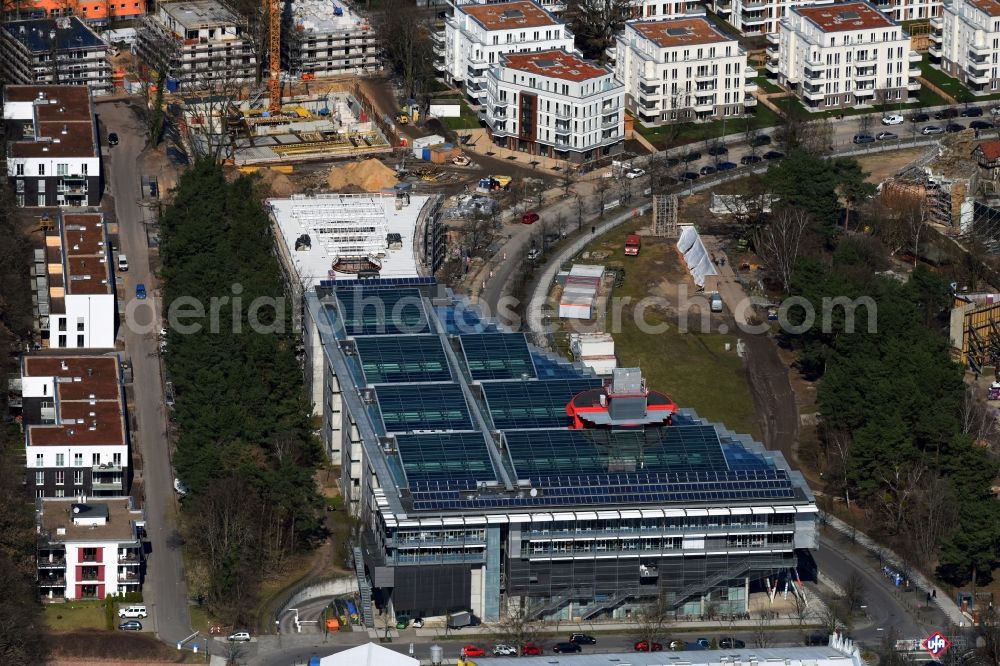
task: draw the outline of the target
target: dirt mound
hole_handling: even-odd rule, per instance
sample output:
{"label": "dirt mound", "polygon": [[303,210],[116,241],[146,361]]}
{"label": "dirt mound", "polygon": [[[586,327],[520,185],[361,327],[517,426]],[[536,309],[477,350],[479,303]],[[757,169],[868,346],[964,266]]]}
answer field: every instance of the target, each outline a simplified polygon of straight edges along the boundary
{"label": "dirt mound", "polygon": [[276,197],[287,197],[295,193],[296,189],[288,175],[266,168],[258,171],[262,183],[270,192],[271,196]]}
{"label": "dirt mound", "polygon": [[356,188],[364,192],[374,192],[393,187],[398,181],[394,171],[375,158],[362,161],[349,163],[343,166],[331,168],[327,181],[330,188],[334,191],[344,191]]}

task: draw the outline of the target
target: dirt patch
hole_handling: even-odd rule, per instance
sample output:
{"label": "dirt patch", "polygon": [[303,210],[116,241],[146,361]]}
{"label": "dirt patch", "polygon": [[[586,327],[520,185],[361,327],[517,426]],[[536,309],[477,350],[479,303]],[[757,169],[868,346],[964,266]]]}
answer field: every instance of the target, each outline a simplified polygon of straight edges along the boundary
{"label": "dirt patch", "polygon": [[388,167],[377,159],[370,159],[359,162],[354,162],[341,166],[331,168],[326,182],[333,191],[346,191],[352,188],[356,188],[364,192],[375,192],[392,187],[398,182],[394,170]]}
{"label": "dirt patch", "polygon": [[54,663],[80,663],[72,660],[94,660],[85,662],[110,666],[132,664],[184,663],[185,655],[161,642],[151,635],[98,631],[80,631],[71,633],[49,634],[48,641],[51,646]]}
{"label": "dirt patch", "polygon": [[282,173],[269,169],[262,169],[259,173],[261,184],[268,189],[272,197],[288,197],[296,192],[296,187],[288,176]]}
{"label": "dirt patch", "polygon": [[878,184],[895,175],[910,163],[921,155],[927,152],[928,148],[924,147],[889,152],[865,157],[861,157],[857,159],[863,170],[869,172],[867,181],[874,184]]}

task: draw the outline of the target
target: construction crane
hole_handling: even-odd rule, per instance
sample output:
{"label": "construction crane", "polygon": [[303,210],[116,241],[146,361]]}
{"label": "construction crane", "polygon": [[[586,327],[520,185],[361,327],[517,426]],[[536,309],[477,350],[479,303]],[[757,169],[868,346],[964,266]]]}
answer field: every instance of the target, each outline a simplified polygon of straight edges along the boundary
{"label": "construction crane", "polygon": [[270,68],[269,91],[269,114],[278,114],[281,110],[281,95],[282,87],[281,82],[280,59],[281,37],[280,33],[281,27],[281,0],[263,0],[265,14],[269,21],[269,54]]}

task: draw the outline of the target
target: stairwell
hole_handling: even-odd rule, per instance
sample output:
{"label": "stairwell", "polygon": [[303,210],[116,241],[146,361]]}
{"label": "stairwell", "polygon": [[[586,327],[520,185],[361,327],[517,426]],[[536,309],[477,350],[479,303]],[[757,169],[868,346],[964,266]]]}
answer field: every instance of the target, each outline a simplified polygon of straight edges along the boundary
{"label": "stairwell", "polygon": [[372,629],[375,627],[374,616],[372,608],[372,604],[371,589],[365,571],[362,549],[358,546],[353,547],[354,564],[357,576],[361,602],[361,610],[364,627]]}

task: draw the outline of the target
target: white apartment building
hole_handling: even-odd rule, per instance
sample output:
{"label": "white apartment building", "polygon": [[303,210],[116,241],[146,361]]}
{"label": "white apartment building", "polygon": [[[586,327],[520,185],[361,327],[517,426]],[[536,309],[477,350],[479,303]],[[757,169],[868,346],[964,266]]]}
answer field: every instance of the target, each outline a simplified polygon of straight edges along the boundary
{"label": "white apartment building", "polygon": [[289,5],[288,19],[283,23],[282,40],[282,66],[285,71],[298,75],[321,77],[349,74],[360,75],[374,71],[378,65],[378,47],[375,31],[366,19],[355,13],[348,4],[326,0],[299,0]]}
{"label": "white apartment building", "polygon": [[162,63],[180,90],[204,90],[255,80],[257,57],[248,34],[245,21],[216,0],[182,0],[158,4],[157,13],[143,18],[144,30],[139,31],[138,52],[146,63]]}
{"label": "white apartment building", "polygon": [[100,151],[90,90],[86,86],[66,85],[53,86],[9,85],[3,89],[4,102],[3,115],[7,137],[7,176],[15,193],[15,201],[18,206],[98,206],[101,198],[100,175]]}
{"label": "white apartment building", "polygon": [[114,356],[25,356],[22,360],[20,383],[20,403],[25,431],[26,483],[30,495],[38,498],[90,496],[122,496],[127,494],[129,471],[128,439],[125,421],[118,359]]}
{"label": "white apartment building", "polygon": [[747,56],[735,38],[726,35],[705,17],[690,17],[672,20],[628,22],[617,38],[616,78],[624,82],[627,106],[643,124],[651,125],[673,121],[705,120],[709,118],[740,115],[757,103],[752,93],[757,87],[753,80],[757,73],[755,69],[747,66]]}
{"label": "white apartment building", "polygon": [[931,21],[933,29],[929,53],[932,62],[949,75],[959,79],[971,91],[976,94],[996,92],[1000,83],[997,64],[1000,59],[1000,3],[995,0],[952,0],[944,5],[943,16]]}
{"label": "white apartment building", "polygon": [[482,105],[486,99],[486,78],[488,68],[500,62],[501,56],[512,53],[525,53],[563,49],[571,52],[574,48],[573,35],[565,24],[535,2],[520,0],[495,4],[473,4],[456,6],[453,15],[446,19],[443,37],[438,32],[435,53],[443,58],[441,64],[446,78],[455,85],[463,84],[468,95]]}
{"label": "white apartment building", "polygon": [[624,87],[608,68],[587,62],[578,55],[561,50],[503,55],[487,72],[485,120],[492,139],[499,147],[581,163],[620,153],[624,138]]}
{"label": "white apartment building", "polygon": [[115,596],[140,591],[142,582],[142,546],[139,529],[145,527],[144,512],[134,509],[131,498],[103,499],[98,502],[86,497],[38,500],[36,511],[36,523],[39,540],[36,560],[40,595],[44,601],[89,599],[102,600],[108,595]]}
{"label": "white apartment building", "polygon": [[905,101],[920,89],[918,64],[922,56],[910,48],[910,37],[899,24],[867,3],[850,2],[834,4],[827,3],[793,9],[782,22],[777,37],[777,54],[771,49],[767,69],[777,75],[779,81],[795,92],[808,110],[815,111],[879,104],[895,104]]}
{"label": "white apartment building", "polygon": [[944,4],[943,0],[876,0],[873,4],[876,8],[890,16],[897,21],[908,21],[941,17]]}
{"label": "white apartment building", "polygon": [[44,346],[56,349],[111,349],[115,347],[117,317],[115,282],[105,223],[101,213],[74,213],[60,215],[54,228],[45,234],[45,249],[36,250],[34,273],[37,313]]}
{"label": "white apartment building", "polygon": [[777,32],[780,21],[794,8],[815,4],[816,0],[712,0],[710,5],[715,13],[726,20],[744,35],[764,35]]}
{"label": "white apartment building", "polygon": [[0,31],[0,81],[10,84],[73,85],[88,87],[96,95],[112,93],[112,70],[109,58],[109,45],[78,17],[62,17],[51,19],[37,19],[4,23]]}

